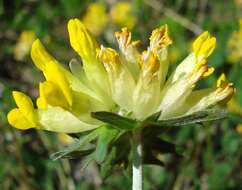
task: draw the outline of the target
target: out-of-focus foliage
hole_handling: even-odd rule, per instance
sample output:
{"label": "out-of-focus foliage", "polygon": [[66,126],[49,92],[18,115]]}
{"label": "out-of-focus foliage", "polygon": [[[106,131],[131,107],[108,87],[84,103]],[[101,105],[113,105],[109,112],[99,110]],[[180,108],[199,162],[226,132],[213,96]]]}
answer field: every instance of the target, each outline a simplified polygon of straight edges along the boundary
{"label": "out-of-focus foliage", "polygon": [[[148,37],[152,29],[167,22],[175,45],[170,48],[170,59],[172,68],[183,59],[191,45],[189,41],[204,30],[210,31],[217,39],[217,46],[213,55],[209,60],[209,64],[217,69],[219,73],[224,72],[229,80],[235,84],[237,91],[234,97],[228,106],[231,113],[227,119],[213,123],[206,123],[198,127],[186,126],[166,131],[162,136],[168,141],[182,145],[184,150],[183,157],[159,155],[166,163],[164,167],[150,166],[144,168],[145,177],[144,181],[145,189],[162,189],[166,190],[205,189],[213,190],[242,189],[242,134],[241,130],[242,118],[242,56],[241,52],[242,47],[239,21],[242,16],[242,4],[241,0],[228,1],[224,0],[219,1],[213,0],[173,0],[169,1],[147,0],[141,0],[125,1],[125,5],[115,0],[110,1],[72,0],[49,1],[31,0],[20,1],[16,0],[2,0],[0,4],[0,65],[0,189],[6,190],[11,189],[22,189],[26,190],[39,189],[74,189],[101,189],[105,190],[118,189],[129,189],[131,182],[129,170],[125,172],[113,168],[113,174],[104,181],[96,165],[92,164],[83,170],[85,161],[75,160],[51,161],[49,155],[69,143],[71,139],[62,134],[56,135],[51,133],[32,130],[22,132],[9,127],[6,121],[6,113],[15,106],[10,94],[13,89],[20,90],[31,94],[33,98],[37,97],[37,83],[42,77],[33,66],[28,54],[28,50],[33,38],[37,37],[41,38],[48,50],[58,57],[63,64],[67,64],[73,58],[77,58],[71,49],[67,38],[66,23],[69,18],[78,17],[83,20],[90,29],[99,36],[99,41],[105,45],[114,45],[114,39],[113,32],[117,30],[124,25],[128,25],[133,31],[135,40],[141,39],[142,46],[146,46]],[[208,78],[202,85],[212,85],[218,76]],[[234,64],[230,64],[231,56],[237,57],[231,60]]]}

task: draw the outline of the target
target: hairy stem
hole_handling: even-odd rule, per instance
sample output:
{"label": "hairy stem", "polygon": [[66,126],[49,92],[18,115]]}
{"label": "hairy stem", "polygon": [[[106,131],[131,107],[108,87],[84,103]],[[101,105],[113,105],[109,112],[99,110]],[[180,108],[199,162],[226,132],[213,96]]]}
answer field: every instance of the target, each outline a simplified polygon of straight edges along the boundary
{"label": "hairy stem", "polygon": [[133,181],[132,188],[134,190],[142,190],[142,184],[143,186],[142,177],[142,157],[143,155],[142,144],[141,129],[138,129],[133,132],[133,161],[132,168],[133,174],[132,183]]}

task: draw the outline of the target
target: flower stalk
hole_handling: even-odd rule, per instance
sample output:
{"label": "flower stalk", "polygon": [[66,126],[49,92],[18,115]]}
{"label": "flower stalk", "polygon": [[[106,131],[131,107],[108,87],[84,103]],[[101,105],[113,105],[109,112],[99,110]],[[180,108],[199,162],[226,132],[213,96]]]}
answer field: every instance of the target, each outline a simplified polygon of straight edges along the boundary
{"label": "flower stalk", "polygon": [[143,168],[142,164],[143,156],[142,136],[142,128],[139,128],[133,132],[133,155],[132,172],[132,190],[142,190],[143,182],[142,183]]}

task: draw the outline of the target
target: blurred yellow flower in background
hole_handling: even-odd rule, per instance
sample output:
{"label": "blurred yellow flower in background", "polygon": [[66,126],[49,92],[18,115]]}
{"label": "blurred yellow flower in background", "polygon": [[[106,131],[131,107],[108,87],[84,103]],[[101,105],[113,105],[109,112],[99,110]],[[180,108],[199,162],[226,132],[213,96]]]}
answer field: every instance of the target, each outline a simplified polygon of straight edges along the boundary
{"label": "blurred yellow flower in background", "polygon": [[181,53],[179,49],[175,47],[171,47],[173,48],[170,48],[168,56],[169,61],[171,64],[176,63],[177,63],[177,62],[181,57]]}
{"label": "blurred yellow flower in background", "polygon": [[241,134],[242,134],[242,124],[238,124],[236,127],[236,131]]}
{"label": "blurred yellow flower in background", "polygon": [[[237,102],[235,99],[236,98],[232,98],[228,103],[227,106],[229,111],[240,114],[242,117],[242,108]],[[240,123],[235,127],[237,128],[235,128],[238,133],[242,134],[242,123]]]}
{"label": "blurred yellow flower in background", "polygon": [[242,115],[242,107],[236,102],[235,98],[232,98],[228,103],[227,105],[228,109],[232,112],[238,113]]}
{"label": "blurred yellow flower in background", "polygon": [[242,18],[240,18],[239,23],[239,29],[238,31],[234,31],[231,35],[229,40],[228,41],[228,60],[230,63],[234,63],[238,62],[242,60],[242,28]]}
{"label": "blurred yellow flower in background", "polygon": [[86,13],[83,17],[82,20],[84,24],[87,28],[93,35],[97,36],[101,34],[105,28],[108,22],[108,16],[106,12],[105,6],[103,4],[97,3],[93,3],[88,6]]}
{"label": "blurred yellow flower in background", "polygon": [[242,6],[242,0],[234,0],[235,4],[240,7]]}
{"label": "blurred yellow flower in background", "polygon": [[14,54],[15,59],[19,61],[24,59],[25,56],[29,54],[31,46],[33,42],[36,38],[35,32],[34,32],[30,30],[25,30],[27,31],[23,31],[20,35],[18,39],[15,47]]}
{"label": "blurred yellow flower in background", "polygon": [[111,18],[114,24],[116,24],[121,27],[126,27],[130,29],[132,29],[135,25],[137,21],[135,17],[135,16],[132,15],[131,7],[132,8],[130,3],[126,2],[119,2],[115,4],[114,4],[111,9]]}

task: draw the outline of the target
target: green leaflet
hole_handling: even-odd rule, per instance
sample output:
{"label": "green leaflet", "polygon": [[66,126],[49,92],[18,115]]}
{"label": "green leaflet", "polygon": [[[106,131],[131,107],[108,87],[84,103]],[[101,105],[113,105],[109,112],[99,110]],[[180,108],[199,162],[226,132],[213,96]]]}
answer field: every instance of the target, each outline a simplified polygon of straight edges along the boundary
{"label": "green leaflet", "polygon": [[161,166],[164,166],[163,160],[159,159],[158,155],[167,153],[175,155],[177,160],[181,157],[185,148],[176,144],[160,139],[159,134],[166,129],[172,126],[178,126],[220,119],[226,116],[227,112],[223,110],[213,109],[207,109],[209,110],[202,111],[186,116],[167,120],[157,121],[159,117],[160,113],[155,113],[143,122],[138,122],[134,120],[120,116],[120,115],[108,112],[93,112],[91,116],[107,123],[108,124],[81,135],[78,141],[77,141],[68,147],[51,155],[51,159],[56,160],[62,158],[83,158],[85,161],[85,167],[92,161],[96,161],[101,167],[101,176],[107,177],[114,167],[127,167],[129,162],[129,158],[131,151],[131,145],[129,140],[131,136],[130,132],[138,126],[142,127],[142,133],[144,152],[143,164],[153,164]]}
{"label": "green leaflet", "polygon": [[82,137],[76,142],[75,142],[69,146],[63,149],[62,150],[52,154],[50,157],[53,160],[57,160],[61,158],[65,158],[72,154],[72,153],[79,152],[80,157],[81,156],[83,156],[87,155],[87,151],[89,153],[93,152],[90,150],[93,149],[94,151],[93,147],[88,146],[90,147],[87,148],[86,146],[90,145],[89,143],[95,139],[96,139],[99,133],[99,129],[95,129],[97,130],[92,131],[88,134],[87,135]]}
{"label": "green leaflet", "polygon": [[93,118],[95,118],[99,120],[110,124],[122,130],[129,130],[133,129],[138,126],[138,122],[134,120],[124,117],[121,116],[117,114],[110,112],[92,112],[91,114]]}
{"label": "green leaflet", "polygon": [[104,179],[109,176],[114,165],[113,162],[114,160],[117,156],[117,151],[116,147],[113,147],[109,153],[104,163],[102,164],[100,169],[101,169],[100,171],[101,175]]}
{"label": "green leaflet", "polygon": [[103,126],[85,135],[82,135],[78,140],[69,146],[51,155],[51,159],[56,160],[62,158],[75,158],[79,157],[79,158],[93,154],[93,156],[92,156],[99,164],[103,162],[106,156],[108,149],[109,148],[111,143],[117,139],[122,133],[121,131],[112,127],[108,126]]}
{"label": "green leaflet", "polygon": [[100,132],[97,143],[97,147],[95,153],[95,159],[99,164],[103,162],[106,156],[110,143],[116,139],[119,135],[120,131],[114,128],[107,126],[105,126],[100,129]]}
{"label": "green leaflet", "polygon": [[203,122],[208,121],[219,120],[217,119],[225,118],[228,112],[222,109],[208,109],[206,110],[197,112],[190,115],[180,117],[166,120],[154,121],[150,120],[146,120],[145,119],[144,124],[149,125],[151,125],[163,127],[177,126],[186,125]]}
{"label": "green leaflet", "polygon": [[[71,152],[67,154],[62,156],[61,158],[64,159],[69,159],[82,158],[90,155],[95,149],[96,148],[88,148],[90,149],[82,150],[76,150]],[[54,160],[56,160],[55,158]]]}

